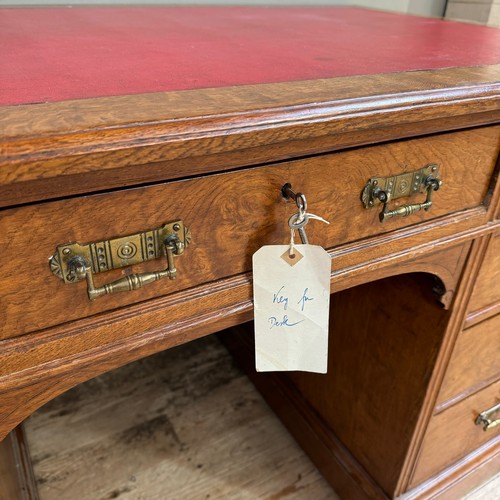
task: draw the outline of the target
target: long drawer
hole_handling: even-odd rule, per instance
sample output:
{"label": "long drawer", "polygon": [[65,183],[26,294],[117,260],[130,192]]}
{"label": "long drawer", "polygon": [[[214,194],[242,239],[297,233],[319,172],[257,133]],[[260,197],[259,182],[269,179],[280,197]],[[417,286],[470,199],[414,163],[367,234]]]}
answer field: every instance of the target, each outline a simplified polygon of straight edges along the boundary
{"label": "long drawer", "polygon": [[[426,433],[417,465],[411,482],[410,489],[426,479],[441,471],[499,434],[500,426],[484,431],[482,425],[476,425],[475,420],[479,414],[500,403],[500,380],[479,392],[455,405],[443,412],[434,416],[431,420]],[[498,413],[495,418],[499,418]]]}
{"label": "long drawer", "polygon": [[[310,211],[331,221],[331,225],[311,221],[307,229],[310,241],[328,248],[481,206],[489,189],[499,151],[500,126],[492,126],[391,143],[215,175],[25,206],[3,210],[0,221],[0,247],[2,251],[2,272],[0,276],[0,338],[12,337],[142,301],[249,271],[252,254],[263,244],[284,244],[289,238],[288,218],[297,211],[295,204],[282,199],[280,188],[289,181],[295,190],[307,194]],[[88,300],[85,282],[66,283],[52,274],[48,262],[58,246],[71,242],[86,244],[148,231],[174,220],[181,220],[191,230],[192,242],[182,256],[175,259],[178,272],[177,279],[156,281],[139,290],[105,296],[93,301]],[[394,176],[419,169],[429,164],[437,165],[442,186],[434,195],[431,210],[414,213],[409,217],[395,217],[380,223],[381,204],[365,209],[360,196],[370,178]],[[97,287],[128,275],[128,270],[120,269],[95,275]],[[165,267],[164,259],[156,259],[134,266],[134,272],[157,271]],[[425,198],[425,191],[408,197],[391,200],[390,210],[408,203],[422,203]],[[395,188],[404,188],[411,176],[403,179]],[[130,252],[131,246],[124,245],[119,251]]]}

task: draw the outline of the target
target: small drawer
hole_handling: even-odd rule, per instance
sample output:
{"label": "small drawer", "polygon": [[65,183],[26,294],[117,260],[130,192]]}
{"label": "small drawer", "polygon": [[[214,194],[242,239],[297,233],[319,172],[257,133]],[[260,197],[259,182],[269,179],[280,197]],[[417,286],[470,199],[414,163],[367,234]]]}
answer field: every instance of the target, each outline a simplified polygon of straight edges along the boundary
{"label": "small drawer", "polygon": [[467,311],[472,312],[500,303],[500,233],[496,233],[492,237],[489,243],[486,254],[483,261],[482,266],[475,284],[470,302]]}
{"label": "small drawer", "polygon": [[[425,436],[415,471],[410,484],[410,489],[454,463],[490,440],[499,434],[500,425],[485,431],[482,426],[475,423],[476,419],[480,413],[496,406],[500,401],[500,380],[490,386],[441,413],[432,417]],[[494,418],[500,418],[498,411]]]}
{"label": "small drawer", "polygon": [[438,408],[446,407],[464,398],[500,377],[500,314],[464,331],[460,335],[455,346],[440,393]]}
{"label": "small drawer", "polygon": [[[328,248],[382,234],[451,214],[481,206],[488,191],[499,150],[500,125],[429,136],[231,172],[100,194],[84,196],[4,210],[0,222],[0,247],[2,251],[2,272],[0,276],[0,303],[3,317],[0,323],[0,339],[16,336],[194,287],[250,271],[252,255],[263,244],[284,244],[289,240],[288,218],[298,210],[293,202],[285,202],[279,190],[287,182],[307,196],[310,211],[330,221],[330,226],[316,221],[306,227],[310,242]],[[51,272],[48,264],[57,247],[72,242],[101,244],[93,255],[95,265],[108,265],[104,248],[108,239],[114,239],[122,258],[135,258],[137,251],[153,237],[148,231],[180,219],[191,231],[192,241],[182,256],[176,257],[177,279],[155,281],[140,289],[104,296],[91,302],[87,296],[85,281],[65,283]],[[434,195],[430,211],[421,210],[405,218],[397,216],[383,222],[379,221],[382,204],[365,209],[360,197],[370,178],[398,178],[393,190],[407,188],[411,172],[430,164],[437,165],[442,186]],[[118,279],[125,283],[130,273],[153,273],[165,267],[164,259],[158,258],[133,266],[133,272],[124,268],[96,274],[96,286],[102,286]],[[424,202],[426,193],[391,199],[390,210]],[[131,245],[124,240],[129,235],[138,236]]]}

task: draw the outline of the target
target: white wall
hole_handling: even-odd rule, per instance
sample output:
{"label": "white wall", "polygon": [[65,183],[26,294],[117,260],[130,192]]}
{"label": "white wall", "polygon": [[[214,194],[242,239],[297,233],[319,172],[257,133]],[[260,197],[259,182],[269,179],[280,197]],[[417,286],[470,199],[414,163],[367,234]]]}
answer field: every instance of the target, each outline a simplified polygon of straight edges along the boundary
{"label": "white wall", "polygon": [[106,5],[129,4],[164,4],[187,5],[205,4],[254,5],[352,5],[362,6],[379,9],[428,16],[440,17],[444,15],[446,0],[193,0],[149,0],[142,2],[139,0],[0,0],[0,6],[43,5],[66,5],[93,4]]}
{"label": "white wall", "polygon": [[500,27],[500,0],[449,0],[447,4],[446,17],[450,19],[457,20],[469,21],[482,24],[486,24],[493,26]]}

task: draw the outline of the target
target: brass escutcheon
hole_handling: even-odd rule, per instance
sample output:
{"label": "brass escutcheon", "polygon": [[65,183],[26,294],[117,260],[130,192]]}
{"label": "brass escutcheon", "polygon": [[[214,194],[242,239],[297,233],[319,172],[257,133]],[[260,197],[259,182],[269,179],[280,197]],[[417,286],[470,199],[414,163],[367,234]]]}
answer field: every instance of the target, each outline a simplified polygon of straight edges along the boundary
{"label": "brass escutcheon", "polygon": [[[55,253],[49,260],[50,270],[66,283],[73,283],[86,279],[88,295],[91,301],[103,295],[138,289],[147,284],[163,278],[175,279],[177,272],[173,258],[182,254],[191,239],[190,232],[184,225],[182,221],[174,221],[159,228],[117,238],[84,244],[74,243],[68,243],[58,246]],[[139,264],[151,260],[166,256],[167,266],[164,270],[127,275],[113,282],[99,287],[95,287],[93,278],[94,274]]]}

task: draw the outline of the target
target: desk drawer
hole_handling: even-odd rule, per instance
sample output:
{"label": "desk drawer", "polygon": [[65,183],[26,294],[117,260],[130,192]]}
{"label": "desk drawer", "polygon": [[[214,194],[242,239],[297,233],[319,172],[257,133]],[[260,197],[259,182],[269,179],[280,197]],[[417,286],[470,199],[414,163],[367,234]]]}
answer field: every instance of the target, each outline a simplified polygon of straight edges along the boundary
{"label": "desk drawer", "polygon": [[460,335],[455,346],[439,396],[439,406],[445,406],[463,398],[487,384],[500,378],[500,314],[464,331]]}
{"label": "desk drawer", "polygon": [[[377,235],[481,205],[487,193],[498,155],[500,126],[493,126],[426,137],[203,177],[4,210],[0,222],[0,246],[2,250],[2,272],[0,278],[1,338],[15,336],[189,288],[201,284],[250,271],[252,254],[263,244],[283,244],[289,240],[288,218],[297,211],[296,207],[282,198],[279,190],[287,182],[308,196],[309,211],[332,221],[328,227],[320,222],[311,222],[307,229],[310,242],[329,248],[345,243]],[[51,273],[47,262],[57,246],[70,242],[89,243],[147,231],[180,218],[192,232],[192,242],[183,255],[176,259],[178,274],[176,281],[161,280],[134,291],[104,296],[92,302],[88,299],[84,282],[66,284]],[[364,209],[359,196],[368,180],[375,176],[391,176],[421,168],[430,163],[438,164],[443,185],[434,196],[432,209],[421,211],[406,218],[396,217],[381,223],[379,219],[380,206]],[[122,269],[96,275],[97,286],[107,283],[128,273]],[[161,270],[165,265],[158,259],[134,267],[134,272]],[[396,199],[390,206],[423,201],[424,194],[416,194],[409,198]]]}
{"label": "desk drawer", "polygon": [[[484,411],[493,407],[500,402],[500,381],[499,381],[432,418],[425,436],[415,472],[411,482],[410,489],[426,479],[441,471],[499,434],[500,426],[485,431],[481,425],[476,425],[475,421],[478,415]],[[498,412],[493,418],[500,418]]]}
{"label": "desk drawer", "polygon": [[493,305],[500,302],[500,233],[496,233],[491,239],[476,282],[474,287],[472,296],[467,311],[472,312]]}

